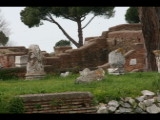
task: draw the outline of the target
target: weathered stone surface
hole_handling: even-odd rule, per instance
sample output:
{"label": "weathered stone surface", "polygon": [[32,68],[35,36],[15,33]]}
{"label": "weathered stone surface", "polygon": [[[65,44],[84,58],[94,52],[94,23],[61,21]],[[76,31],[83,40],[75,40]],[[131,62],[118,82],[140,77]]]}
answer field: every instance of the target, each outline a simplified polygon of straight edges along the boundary
{"label": "weathered stone surface", "polygon": [[65,77],[69,75],[71,73],[68,71],[64,73],[61,73],[60,75],[61,77]]}
{"label": "weathered stone surface", "polygon": [[144,90],[140,92],[145,96],[154,96],[156,94],[148,90]]}
{"label": "weathered stone surface", "polygon": [[[129,97],[123,98],[119,98],[122,100],[118,101],[112,100],[108,102],[107,111],[108,115],[109,113],[116,114],[133,114],[137,113],[142,114],[152,113],[157,114],[155,113],[160,113],[160,102],[158,102],[155,100],[159,97],[158,95],[156,96],[149,97],[143,96],[137,97],[133,99],[134,98]],[[152,92],[151,96],[153,94]],[[141,93],[143,92],[142,90]],[[148,91],[147,94],[148,96]]]}
{"label": "weathered stone surface", "polygon": [[112,113],[113,112],[116,110],[116,107],[112,106],[109,106],[108,109],[108,111]]}
{"label": "weathered stone surface", "polygon": [[143,102],[147,108],[148,107],[151,106],[155,101],[155,99],[146,99],[148,100],[144,100]]}
{"label": "weathered stone surface", "polygon": [[120,105],[125,108],[130,108],[131,106],[129,103],[120,101]]}
{"label": "weathered stone surface", "polygon": [[109,60],[108,61],[112,68],[116,68],[123,67],[124,63],[125,65],[125,60],[124,56],[123,56],[121,51],[118,49],[116,50],[115,50],[111,52],[110,52],[108,56],[109,56]]}
{"label": "weathered stone surface", "polygon": [[111,74],[116,74],[114,75],[120,74],[124,74],[124,70],[125,58],[122,53],[123,52],[121,48],[120,48],[118,49],[117,49],[109,53],[108,57],[109,56],[108,64],[109,63],[111,67],[111,68],[108,69],[108,73]]}
{"label": "weathered stone surface", "polygon": [[132,109],[131,108],[127,108],[121,107],[119,109],[121,114],[122,113],[128,113],[132,112]]}
{"label": "weathered stone surface", "polygon": [[26,80],[37,79],[45,78],[44,77],[45,75],[43,62],[42,58],[42,54],[40,49],[38,45],[35,45],[33,44],[29,46],[28,57],[27,68],[26,66],[27,71],[26,69],[27,72],[25,76],[26,76]]}
{"label": "weathered stone surface", "polygon": [[147,109],[146,108],[144,103],[143,102],[139,102],[138,106],[143,110]]}
{"label": "weathered stone surface", "polygon": [[160,96],[156,96],[158,97],[155,97],[155,101],[158,102],[160,102]]}
{"label": "weathered stone surface", "polygon": [[85,76],[89,74],[91,71],[89,68],[85,68],[84,70],[79,72],[81,76]]}
{"label": "weathered stone surface", "polygon": [[136,97],[136,100],[140,102],[144,100],[145,96],[138,96],[140,97]]}
{"label": "weathered stone surface", "polygon": [[108,113],[106,106],[101,106],[97,111],[97,113]]}
{"label": "weathered stone surface", "polygon": [[137,64],[137,60],[135,59],[131,59],[129,63],[129,65],[136,65]]}
{"label": "weathered stone surface", "polygon": [[22,67],[27,65],[28,59],[28,55],[24,55],[20,56],[15,56],[15,66],[18,67]]}
{"label": "weathered stone surface", "polygon": [[127,101],[133,106],[137,105],[136,104],[136,101],[133,99],[131,98]]}
{"label": "weathered stone surface", "polygon": [[142,108],[138,107],[136,107],[134,111],[136,113],[143,113],[144,112]]}
{"label": "weathered stone surface", "polygon": [[110,101],[109,101],[108,105],[111,106],[115,107],[116,109],[119,105],[119,104],[116,100],[112,100]]}
{"label": "weathered stone surface", "polygon": [[157,106],[160,107],[160,103],[157,103]]}
{"label": "weathered stone surface", "polygon": [[105,71],[101,68],[98,68],[98,69],[91,71],[90,71],[86,69],[83,69],[85,70],[80,72],[81,76],[76,79],[75,82],[76,83],[87,83],[95,81],[99,81],[103,80],[105,75]]}
{"label": "weathered stone surface", "polygon": [[106,105],[107,104],[101,103],[97,106],[97,113],[108,113],[108,111]]}
{"label": "weathered stone surface", "polygon": [[154,113],[152,114],[159,113],[160,112],[160,108],[158,107],[154,104],[153,105],[146,108],[146,111],[149,113]]}

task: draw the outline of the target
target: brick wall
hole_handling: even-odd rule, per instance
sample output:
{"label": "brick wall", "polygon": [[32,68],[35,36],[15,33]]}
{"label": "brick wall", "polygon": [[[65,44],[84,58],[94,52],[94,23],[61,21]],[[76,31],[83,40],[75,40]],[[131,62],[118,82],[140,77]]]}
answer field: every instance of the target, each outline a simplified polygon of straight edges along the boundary
{"label": "brick wall", "polygon": [[93,95],[89,92],[65,92],[63,93],[55,93],[43,94],[39,94],[21,95],[17,97],[23,98],[22,99],[24,104],[25,112],[26,113],[52,113],[59,114],[70,113],[68,114],[77,113],[96,113],[96,108],[93,103]]}
{"label": "brick wall", "polygon": [[6,68],[15,67],[15,56],[17,56],[26,55],[28,51],[29,50],[22,46],[16,46],[14,47],[0,47],[0,64],[4,67],[2,68]]}
{"label": "brick wall", "polygon": [[[125,69],[128,73],[129,72],[136,69],[143,70],[145,70],[146,65],[145,61],[146,57],[146,51],[144,45],[144,40],[140,24],[121,24],[123,25],[119,25],[109,28],[109,31],[104,31],[102,34],[102,36],[107,36],[106,40],[108,44],[108,46],[107,50],[110,52],[119,48],[123,48],[125,53],[127,54],[129,51],[133,51],[125,57],[126,61],[125,65]],[[136,59],[136,65],[130,65],[131,58],[132,59]]]}
{"label": "brick wall", "polygon": [[[146,65],[145,62],[146,58],[145,53],[144,44],[135,44],[135,49],[127,55],[126,54],[125,59],[126,61],[124,66],[126,71],[130,72],[131,71],[136,70],[136,69],[140,71],[144,71],[146,68],[145,69]],[[132,65],[130,63],[132,59],[135,59],[136,60],[136,64]]]}
{"label": "brick wall", "polygon": [[[135,44],[139,43],[142,44],[144,43],[144,40],[140,24],[121,24],[123,25],[119,25],[109,28],[109,30],[107,31],[103,31],[101,36],[91,37],[85,38],[84,46],[81,47],[77,49],[72,49],[68,48],[68,50],[63,49],[59,52],[55,55],[51,56],[46,53],[43,54],[45,54],[43,59],[44,61],[44,65],[51,65],[56,69],[63,69],[78,68],[82,70],[83,69],[87,67],[90,68],[94,68],[101,65],[106,64],[108,61],[108,53],[118,48],[122,48],[125,50],[125,54],[126,53],[131,50],[135,50]],[[4,67],[9,67],[13,66],[14,62],[14,59],[16,59],[12,57],[18,55],[19,51],[24,51],[20,53],[22,54],[26,54],[27,49],[23,47],[8,47],[8,49],[9,49],[16,52],[15,54],[10,54],[10,56],[1,55],[3,56],[1,57],[0,58],[0,62],[2,63],[4,62]],[[138,61],[139,57],[143,57],[145,53],[145,49],[143,47],[142,50],[138,50],[136,53],[136,51],[129,56],[134,56]],[[144,63],[141,63],[139,66],[140,69],[145,68],[141,65],[146,63],[142,60],[140,61]],[[128,66],[127,68],[128,63],[126,66],[127,70],[131,70],[133,66]],[[132,59],[128,57],[126,59],[126,61],[130,61],[128,59]],[[7,47],[1,47],[0,50],[5,48]],[[141,55],[137,54],[141,51]],[[61,48],[58,48],[58,52],[60,49]]]}
{"label": "brick wall", "polygon": [[56,55],[56,57],[45,57],[44,60],[45,65],[52,65],[59,68],[59,69],[68,68],[72,68],[79,67],[83,69],[83,68],[88,67],[97,67],[99,65],[103,64],[107,61],[108,57],[108,52],[106,48],[107,48],[107,46],[106,39],[101,37],[97,37],[99,38],[91,38],[87,40],[89,42],[83,46],[77,49],[71,49],[67,50],[62,53]]}

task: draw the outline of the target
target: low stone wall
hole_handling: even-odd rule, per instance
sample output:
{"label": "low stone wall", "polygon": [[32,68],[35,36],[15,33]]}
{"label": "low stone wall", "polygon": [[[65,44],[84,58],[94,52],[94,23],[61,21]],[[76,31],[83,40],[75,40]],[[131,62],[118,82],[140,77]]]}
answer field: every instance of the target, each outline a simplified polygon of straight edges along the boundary
{"label": "low stone wall", "polygon": [[97,113],[101,113],[105,114],[103,113],[110,114],[138,114],[136,113],[141,114],[153,114],[160,113],[160,94],[157,94],[147,90],[144,90],[140,92],[144,95],[140,96],[139,96],[135,98],[129,97],[123,98],[122,97],[120,101],[112,100],[110,101],[106,104],[101,103],[101,104],[97,106]]}
{"label": "low stone wall", "polygon": [[26,113],[53,113],[57,114],[70,113],[68,114],[75,113],[96,113],[96,108],[93,104],[93,97],[91,93],[89,92],[66,92],[62,93],[57,93],[43,94],[39,94],[21,95],[17,97],[23,98],[22,99],[24,104],[25,112]]}

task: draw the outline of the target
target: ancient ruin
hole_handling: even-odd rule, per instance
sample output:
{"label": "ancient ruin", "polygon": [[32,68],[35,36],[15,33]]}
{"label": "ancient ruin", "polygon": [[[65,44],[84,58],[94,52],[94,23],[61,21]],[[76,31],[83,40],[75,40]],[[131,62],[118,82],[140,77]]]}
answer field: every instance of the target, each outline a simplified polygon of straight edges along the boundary
{"label": "ancient ruin", "polygon": [[91,71],[90,69],[86,68],[82,71],[80,71],[80,75],[82,75],[76,79],[75,82],[76,83],[89,83],[95,81],[100,81],[104,79],[105,75],[105,71],[101,68],[99,68],[95,70]]}
{"label": "ancient ruin", "polygon": [[[141,24],[122,24],[109,28],[108,31],[103,31],[101,36],[98,36],[85,38],[84,44],[85,45],[77,49],[67,48],[67,51],[63,48],[59,47],[56,51],[56,52],[51,54],[44,51],[42,53],[45,72],[50,73],[54,73],[58,71],[61,72],[65,72],[71,70],[82,70],[86,68],[93,69],[97,68],[97,67],[106,69],[107,70],[110,66],[108,63],[108,54],[112,51],[117,50],[115,49],[122,48],[124,51],[125,62],[124,66],[125,72],[140,71],[145,71],[146,69],[146,51],[144,45],[144,40],[141,28]],[[16,60],[16,56],[20,56],[27,55],[27,53],[28,49],[24,47],[0,47],[0,62],[3,67],[4,68],[17,67],[15,62]],[[5,53],[4,55],[4,49],[7,50],[12,50],[12,53]],[[22,76],[25,75],[21,74]],[[16,73],[19,74],[21,73]]]}
{"label": "ancient ruin", "polygon": [[111,74],[117,75],[124,74],[125,71],[124,70],[125,58],[123,54],[123,50],[120,48],[118,49],[117,49],[109,53],[109,59],[108,63],[109,63],[111,68],[108,68],[108,73]]}
{"label": "ancient ruin", "polygon": [[110,114],[155,114],[160,113],[160,95],[148,90],[143,90],[141,91],[142,95],[143,96],[139,96],[134,98],[131,97],[121,98],[121,100],[117,101],[116,100],[112,100],[107,103],[106,104],[102,103],[97,106],[97,113]]}
{"label": "ancient ruin", "polygon": [[20,56],[15,56],[15,67],[26,67],[28,59],[28,55],[24,55]]}
{"label": "ancient ruin", "polygon": [[29,46],[28,57],[27,67],[26,68],[27,72],[25,76],[26,76],[26,80],[38,79],[42,79],[45,75],[46,73],[44,71],[44,67],[42,58],[42,54],[38,45],[35,45],[33,44]]}

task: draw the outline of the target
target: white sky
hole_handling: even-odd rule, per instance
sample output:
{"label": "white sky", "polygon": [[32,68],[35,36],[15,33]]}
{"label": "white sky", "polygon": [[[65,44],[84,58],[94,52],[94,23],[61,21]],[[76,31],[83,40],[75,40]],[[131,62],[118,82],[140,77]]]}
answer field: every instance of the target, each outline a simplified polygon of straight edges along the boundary
{"label": "white sky", "polygon": [[[63,34],[61,31],[55,24],[47,22],[48,21],[44,22],[44,25],[37,27],[30,28],[20,21],[20,11],[24,9],[24,7],[0,7],[1,13],[9,25],[8,26],[11,31],[11,33],[9,36],[9,42],[10,42],[12,46],[25,46],[27,49],[31,44],[35,44],[39,45],[40,49],[45,51],[49,53],[54,51],[53,48],[56,42],[57,42],[62,39],[68,40],[67,39]],[[126,24],[125,17],[126,9],[127,11],[128,7],[116,7],[115,10],[115,16],[109,19],[103,18],[105,17],[100,17],[94,18],[94,19],[83,31],[83,37],[84,39],[87,37],[99,36],[101,35],[103,31],[108,31],[108,28],[121,24]],[[78,40],[77,26],[75,22],[68,20],[60,18],[55,18],[60,25],[68,32],[71,37],[77,40]],[[77,48],[73,45],[72,43],[72,47],[75,48]],[[84,23],[82,23],[82,26],[86,24]]]}

